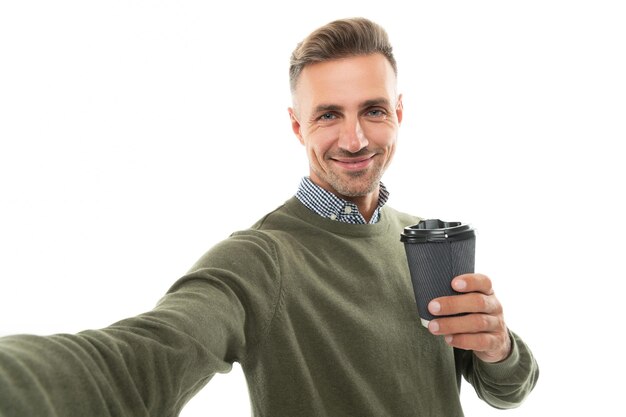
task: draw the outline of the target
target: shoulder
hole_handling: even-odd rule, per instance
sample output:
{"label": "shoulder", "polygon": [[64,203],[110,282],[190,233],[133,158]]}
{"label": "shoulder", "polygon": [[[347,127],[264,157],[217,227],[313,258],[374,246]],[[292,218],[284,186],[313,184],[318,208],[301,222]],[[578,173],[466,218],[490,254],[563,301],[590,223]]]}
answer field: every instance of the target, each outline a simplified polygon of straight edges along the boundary
{"label": "shoulder", "polygon": [[189,272],[207,267],[220,268],[224,268],[230,270],[243,268],[250,269],[259,268],[259,263],[264,265],[266,269],[277,262],[276,250],[276,246],[273,240],[268,234],[252,229],[240,231],[234,233],[229,237],[223,240],[212,247],[195,263]]}
{"label": "shoulder", "polygon": [[284,203],[265,215],[251,226],[249,230],[253,230],[261,232],[269,232],[277,230],[283,230],[292,228],[296,225],[301,225],[301,223],[307,223],[307,219],[302,217],[304,207],[294,196]]}
{"label": "shoulder", "polygon": [[414,215],[399,211],[387,205],[382,208],[382,216],[394,226],[403,228],[410,225],[413,225],[419,222],[422,218]]}
{"label": "shoulder", "polygon": [[289,213],[287,208],[288,202],[265,215],[253,224],[250,228],[234,232],[227,238],[213,246],[201,257],[191,269],[191,271],[197,270],[207,266],[218,266],[226,268],[257,267],[264,266],[265,269],[278,263],[278,247],[284,238],[282,235],[292,227],[295,220]]}

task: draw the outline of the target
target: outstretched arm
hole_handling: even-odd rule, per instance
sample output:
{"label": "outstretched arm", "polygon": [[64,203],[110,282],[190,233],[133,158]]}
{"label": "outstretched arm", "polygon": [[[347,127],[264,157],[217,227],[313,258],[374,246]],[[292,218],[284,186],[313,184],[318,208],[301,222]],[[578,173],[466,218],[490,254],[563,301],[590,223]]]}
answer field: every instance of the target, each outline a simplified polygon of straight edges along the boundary
{"label": "outstretched arm", "polygon": [[[217,372],[229,372],[234,361],[241,360],[261,336],[258,330],[266,328],[279,292],[273,285],[277,276],[273,257],[266,241],[248,238],[230,239],[210,251],[187,276],[178,281],[152,311],[121,321],[101,330],[90,330],[73,335],[63,334],[48,336],[19,335],[0,338],[0,417],[74,416],[106,417],[119,416],[176,416],[185,403]],[[232,261],[236,255],[236,260],[247,259],[245,263]]]}

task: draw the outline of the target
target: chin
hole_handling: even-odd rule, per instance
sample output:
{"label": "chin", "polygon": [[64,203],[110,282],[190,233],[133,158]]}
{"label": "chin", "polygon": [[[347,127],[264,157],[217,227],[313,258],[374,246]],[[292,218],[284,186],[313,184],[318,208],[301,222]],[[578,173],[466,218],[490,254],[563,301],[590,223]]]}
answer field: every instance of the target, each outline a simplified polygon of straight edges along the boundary
{"label": "chin", "polygon": [[344,196],[349,197],[364,197],[377,190],[380,181],[376,181],[368,184],[363,184],[356,186],[353,184],[337,184],[337,187],[334,187],[337,192]]}

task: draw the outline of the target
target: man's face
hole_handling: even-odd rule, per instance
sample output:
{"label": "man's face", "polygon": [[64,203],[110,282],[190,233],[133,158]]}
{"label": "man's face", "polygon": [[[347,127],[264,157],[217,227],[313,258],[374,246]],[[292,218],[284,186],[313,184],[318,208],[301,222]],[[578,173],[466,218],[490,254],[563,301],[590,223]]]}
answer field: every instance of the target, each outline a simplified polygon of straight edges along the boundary
{"label": "man's face", "polygon": [[294,96],[294,109],[289,109],[294,133],[305,147],[310,165],[310,176],[312,181],[323,188],[342,197],[361,197],[378,191],[379,181],[391,161],[395,149],[398,130],[402,117],[401,97],[396,95],[396,76],[387,59],[382,54],[373,54],[317,63],[306,66],[300,75]]}

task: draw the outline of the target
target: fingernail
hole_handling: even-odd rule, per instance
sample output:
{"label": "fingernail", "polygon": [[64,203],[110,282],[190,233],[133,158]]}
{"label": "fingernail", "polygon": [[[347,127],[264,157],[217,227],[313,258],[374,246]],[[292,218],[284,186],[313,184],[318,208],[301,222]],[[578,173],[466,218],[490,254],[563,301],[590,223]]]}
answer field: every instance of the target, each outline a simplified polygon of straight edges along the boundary
{"label": "fingernail", "polygon": [[454,283],[455,288],[458,290],[464,290],[467,286],[467,285],[466,281],[459,279],[461,280],[456,280]]}
{"label": "fingernail", "polygon": [[446,343],[450,344],[452,342],[453,338],[454,337],[449,335],[444,337],[446,338],[445,339]]}
{"label": "fingernail", "polygon": [[432,332],[430,333],[435,333],[439,331],[439,324],[435,321],[430,321],[429,326],[429,330]]}
{"label": "fingernail", "polygon": [[435,301],[431,301],[429,304],[429,311],[434,314],[438,313],[441,310],[441,306],[439,302]]}

